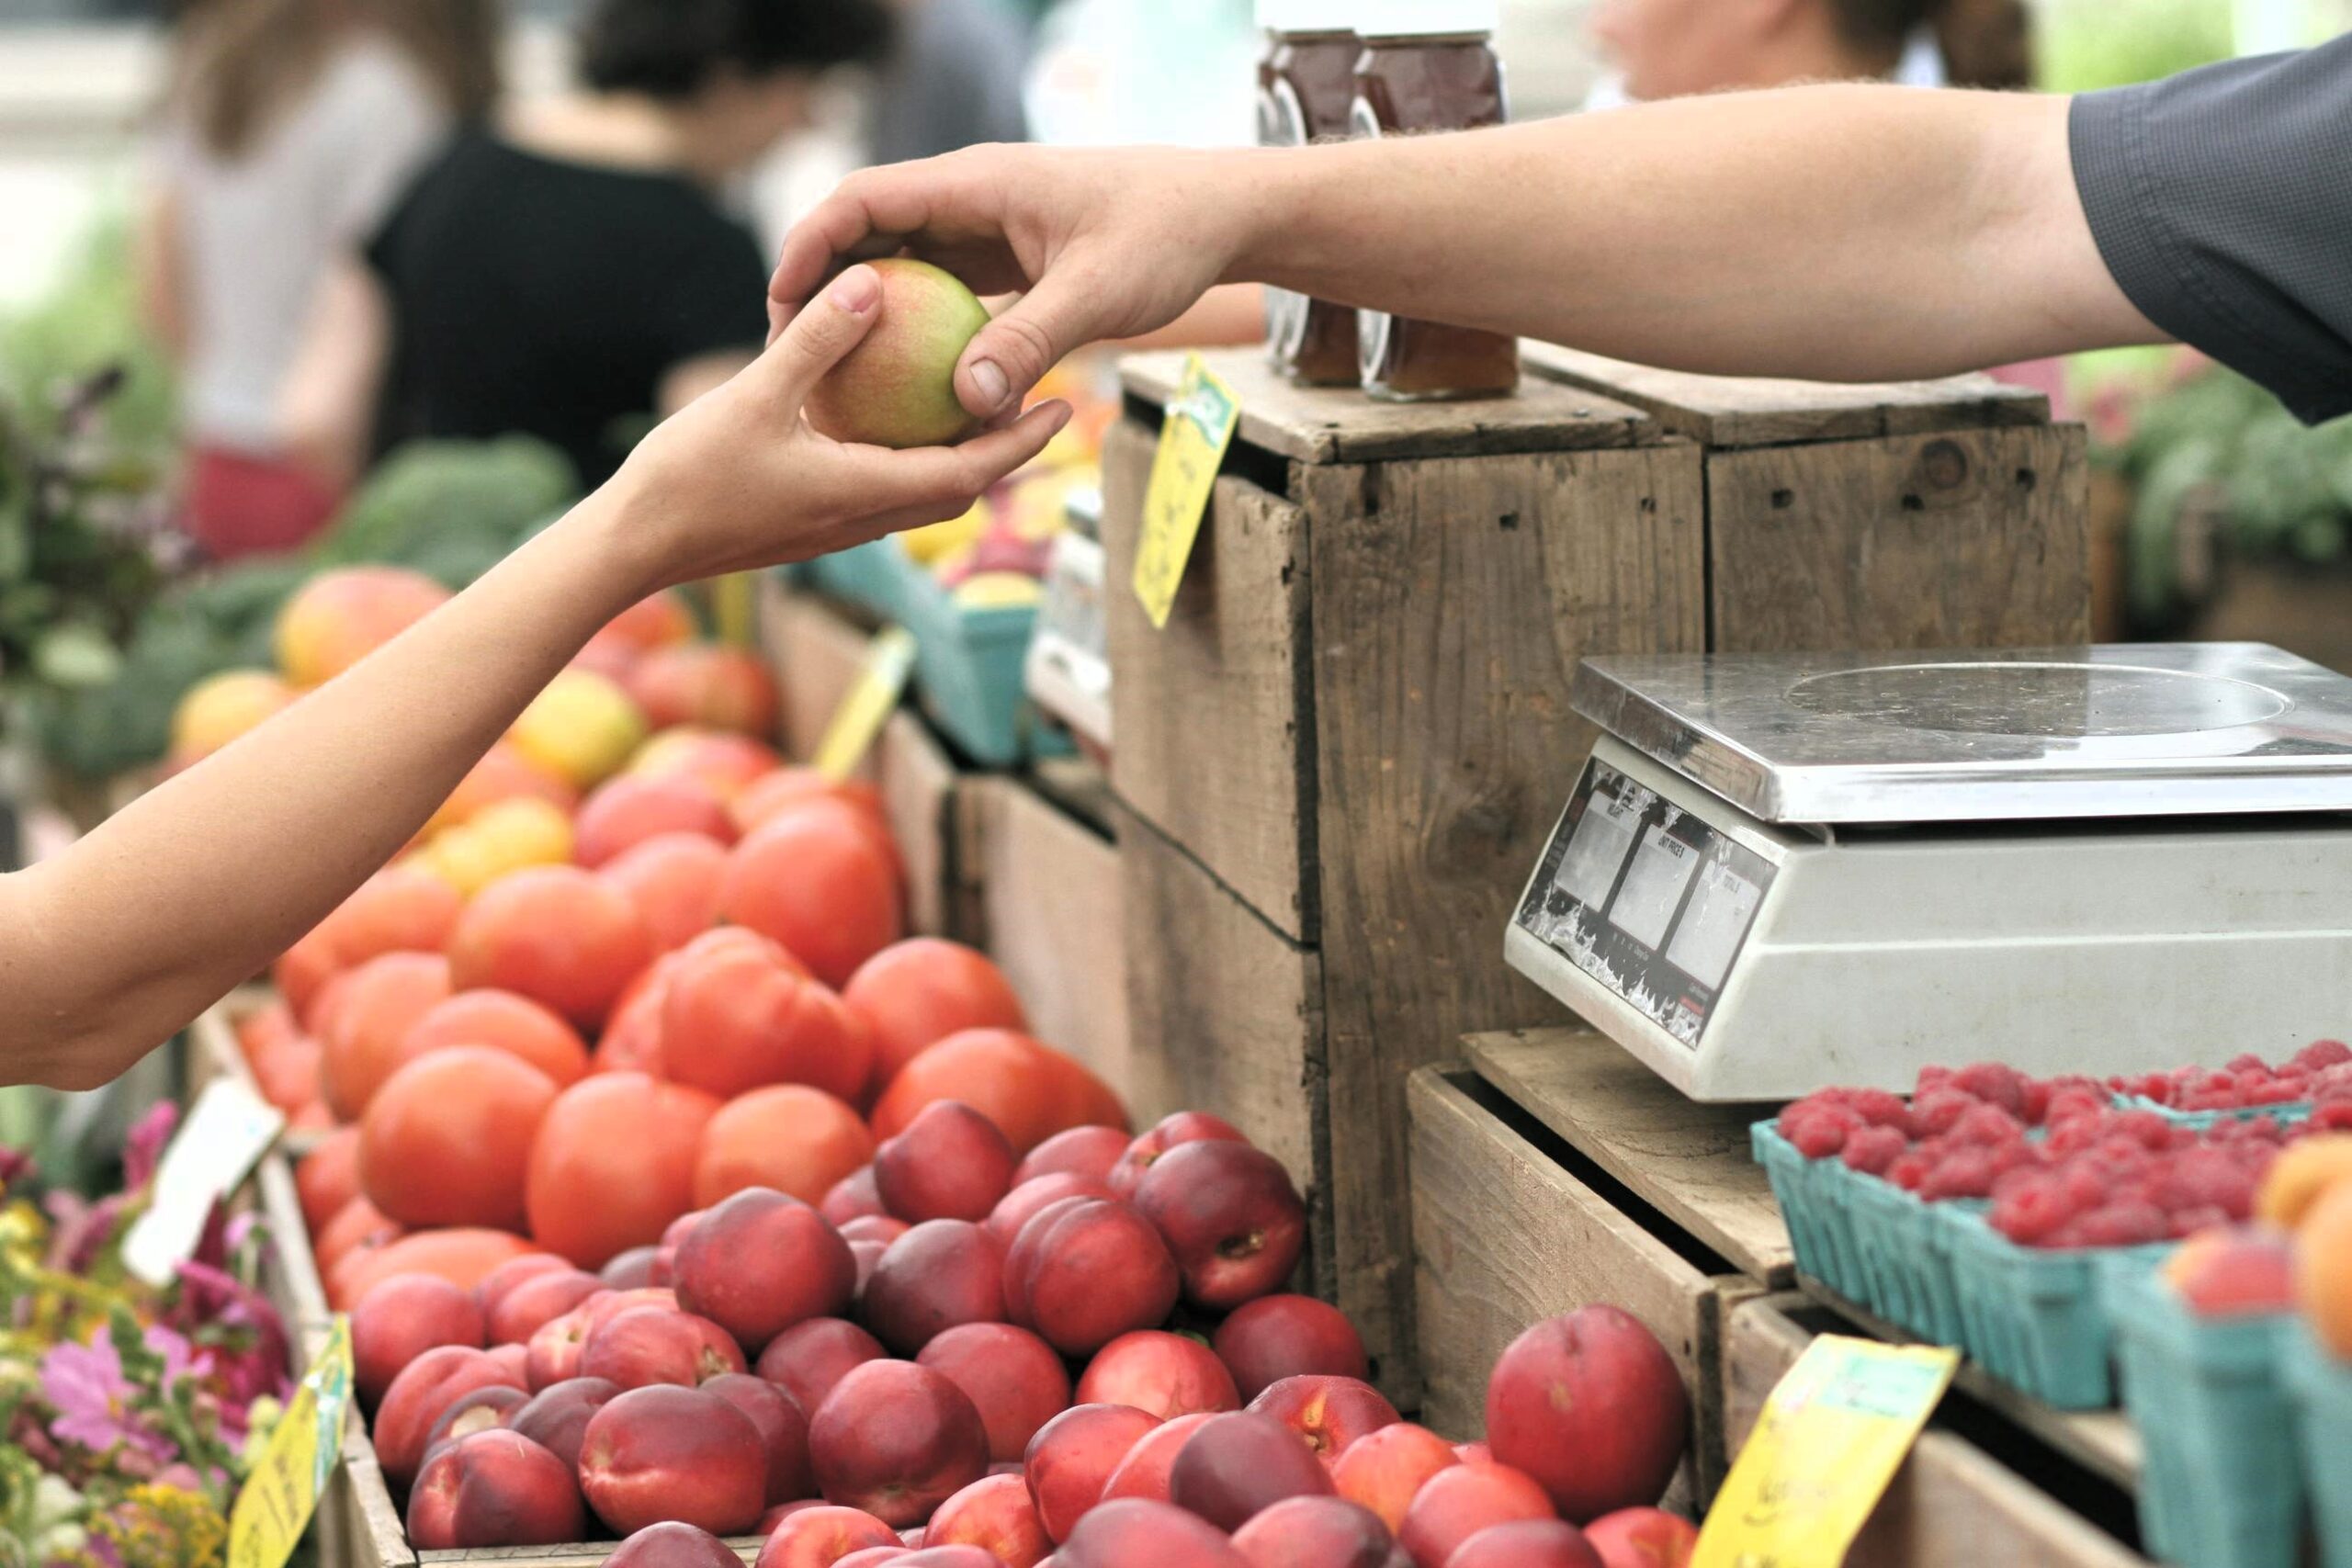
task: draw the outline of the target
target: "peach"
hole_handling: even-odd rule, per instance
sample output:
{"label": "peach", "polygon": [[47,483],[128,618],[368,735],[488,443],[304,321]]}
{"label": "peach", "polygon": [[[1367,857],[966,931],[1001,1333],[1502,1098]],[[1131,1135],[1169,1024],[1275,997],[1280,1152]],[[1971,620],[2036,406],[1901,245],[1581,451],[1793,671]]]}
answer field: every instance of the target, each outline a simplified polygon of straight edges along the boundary
{"label": "peach", "polygon": [[1447,1568],[1608,1568],[1604,1562],[1581,1531],[1562,1520],[1525,1519],[1493,1525],[1471,1536],[1446,1560]]}
{"label": "peach", "polygon": [[899,1549],[902,1545],[896,1531],[878,1518],[853,1507],[825,1505],[794,1510],[780,1519],[770,1532],[753,1568],[832,1568],[849,1555],[873,1548]]}
{"label": "peach", "polygon": [[1170,1497],[1174,1504],[1230,1532],[1272,1505],[1288,1497],[1330,1495],[1332,1484],[1323,1465],[1299,1445],[1291,1430],[1269,1416],[1238,1412],[1216,1416],[1194,1432],[1179,1452],[1170,1472]]}
{"label": "peach", "polygon": [[889,1213],[910,1222],[946,1218],[977,1222],[986,1219],[1009,1190],[1018,1156],[995,1122],[960,1101],[940,1100],[924,1107],[899,1134],[880,1144],[873,1162],[877,1190]]}
{"label": "peach", "polygon": [[309,688],[334,678],[449,599],[449,591],[420,572],[395,566],[368,565],[336,569],[313,576],[281,607],[274,628],[273,644],[281,673],[293,687]]}
{"label": "peach", "polygon": [[605,1568],[742,1568],[741,1560],[717,1537],[695,1527],[675,1522],[663,1522],[646,1527],[631,1535],[605,1561]]}
{"label": "peach", "polygon": [[472,1432],[444,1448],[424,1467],[410,1498],[406,1520],[409,1543],[421,1550],[549,1545],[579,1540],[585,1533],[581,1495],[570,1470],[549,1450],[512,1431],[493,1429]]}
{"label": "peach", "polygon": [[1013,1188],[1045,1176],[1061,1174],[1108,1184],[1111,1172],[1134,1141],[1121,1129],[1105,1126],[1081,1126],[1053,1134],[1030,1150],[1014,1171]]}
{"label": "peach", "polygon": [[558,1316],[537,1329],[526,1346],[526,1382],[529,1388],[537,1392],[579,1376],[581,1356],[593,1327],[586,1303],[581,1307]]}
{"label": "peach", "polygon": [[1233,1536],[1233,1548],[1255,1568],[1386,1568],[1394,1551],[1391,1533],[1376,1516],[1361,1506],[1340,1498],[1306,1495],[1278,1501],[1245,1523]]}
{"label": "peach", "polygon": [[607,1288],[624,1290],[670,1284],[672,1278],[673,1250],[649,1244],[619,1253],[604,1264],[597,1276]]}
{"label": "peach", "polygon": [[530,1253],[502,1263],[475,1285],[474,1295],[485,1316],[486,1324],[506,1294],[526,1280],[545,1274],[571,1271],[575,1267],[568,1260],[551,1253]]}
{"label": "peach", "polygon": [[532,1397],[525,1390],[504,1385],[492,1385],[466,1393],[447,1406],[431,1427],[424,1447],[427,1463],[441,1446],[476,1432],[511,1426],[512,1416]]}
{"label": "peach", "polygon": [[1146,1411],[1122,1405],[1080,1404],[1049,1420],[1034,1437],[1025,1453],[1023,1471],[1026,1484],[1047,1536],[1057,1542],[1067,1541],[1080,1519],[1101,1501],[1107,1483],[1134,1446],[1161,1423]]}
{"label": "peach", "polygon": [[997,1462],[1019,1461],[1037,1430],[1071,1403],[1070,1382],[1065,1366],[1051,1347],[1026,1330],[996,1322],[975,1322],[950,1327],[929,1339],[916,1358],[919,1364],[940,1371],[961,1388],[980,1414],[989,1437],[990,1458]]}
{"label": "peach", "polygon": [[526,1344],[543,1325],[583,1303],[588,1298],[610,1288],[602,1277],[567,1267],[561,1271],[544,1271],[516,1283],[503,1292],[489,1317],[490,1339],[495,1344]]}
{"label": "peach", "polygon": [[1387,1400],[1370,1385],[1353,1378],[1309,1374],[1284,1379],[1270,1386],[1248,1405],[1250,1410],[1273,1416],[1290,1427],[1326,1466],[1331,1466],[1355,1441],[1401,1419]]}
{"label": "peach", "polygon": [[1282,1162],[1246,1143],[1203,1139],[1170,1149],[1150,1166],[1134,1189],[1134,1205],[1161,1231],[1180,1268],[1186,1300],[1210,1310],[1226,1310],[1278,1290],[1292,1272],[1305,1243],[1306,1211]]}
{"label": "peach", "polygon": [[755,1354],[784,1331],[808,1319],[838,1315],[850,1304],[857,1278],[851,1247],[820,1214],[805,1203],[769,1189],[749,1189],[721,1201],[679,1242],[673,1267],[680,1306],[712,1319]]}
{"label": "peach", "polygon": [[863,1290],[860,1315],[884,1343],[902,1354],[914,1355],[940,1333],[963,1325],[1001,1322],[1003,1314],[1002,1256],[996,1243],[978,1225],[960,1220],[938,1219],[917,1224],[887,1247]]}
{"label": "peach", "polygon": [[1294,1375],[1324,1374],[1363,1380],[1368,1375],[1368,1363],[1362,1339],[1351,1323],[1337,1308],[1308,1296],[1285,1294],[1262,1297],[1238,1307],[1218,1327],[1212,1344],[1233,1375],[1242,1399],[1250,1400],[1276,1382]]}
{"label": "peach", "polygon": [[898,1568],[1005,1568],[1004,1560],[982,1547],[967,1544],[949,1544],[942,1546],[925,1546],[893,1558],[876,1558],[875,1563],[853,1564],[853,1568],[876,1568],[876,1563],[888,1562]]}
{"label": "peach", "polygon": [[368,1291],[353,1310],[350,1327],[355,1379],[362,1399],[371,1405],[380,1400],[399,1372],[428,1350],[444,1346],[480,1349],[484,1342],[483,1314],[469,1293],[434,1275],[406,1274],[386,1279]]}
{"label": "peach", "polygon": [[481,1388],[514,1382],[504,1369],[481,1349],[447,1345],[427,1350],[401,1370],[387,1389],[370,1431],[380,1466],[396,1485],[405,1486],[415,1478],[422,1462],[426,1440],[438,1417],[458,1399]]}
{"label": "peach", "polygon": [[1679,1516],[1653,1507],[1642,1506],[1618,1510],[1603,1516],[1584,1527],[1584,1534],[1605,1568],[1687,1568],[1696,1549],[1699,1534],[1697,1527]]}
{"label": "peach", "polygon": [[1492,1456],[1487,1445],[1482,1441],[1471,1441],[1453,1445],[1453,1450],[1457,1459],[1464,1462],[1490,1461]]}
{"label": "peach", "polygon": [[887,1248],[887,1244],[877,1241],[862,1241],[849,1243],[856,1270],[854,1300],[862,1305],[865,1292]]}
{"label": "peach", "polygon": [[962,406],[954,389],[954,373],[964,348],[989,321],[988,310],[960,280],[937,265],[909,258],[884,258],[867,264],[880,281],[879,316],[864,339],[818,381],[808,396],[805,411],[813,428],[835,440],[897,447],[952,444],[972,431],[978,423]]}
{"label": "peach", "polygon": [[1075,1392],[1079,1402],[1121,1404],[1143,1409],[1163,1420],[1188,1414],[1231,1412],[1241,1407],[1229,1374],[1211,1349],[1195,1339],[1166,1331],[1142,1330],[1121,1336],[1095,1354],[1081,1374]]}
{"label": "peach", "polygon": [[1052,1172],[1015,1185],[992,1209],[985,1223],[988,1232],[1008,1250],[1027,1221],[1053,1203],[1073,1197],[1110,1199],[1114,1196],[1102,1180],[1066,1172]]}
{"label": "peach", "polygon": [[1049,1205],[1023,1224],[1006,1258],[1005,1290],[1008,1319],[1034,1331],[1067,1356],[1089,1356],[1127,1332],[1152,1327],[1167,1320],[1182,1289],[1177,1267],[1157,1228],[1127,1204],[1109,1200],[1071,1198]]}
{"label": "peach", "polygon": [[1160,1501],[1170,1501],[1170,1474],[1176,1457],[1191,1436],[1216,1415],[1204,1412],[1175,1417],[1144,1434],[1129,1450],[1105,1483],[1102,1498],[1139,1497]]}
{"label": "peach", "polygon": [[861,1241],[879,1242],[887,1247],[912,1228],[907,1222],[886,1215],[861,1215],[845,1223],[838,1227],[844,1239],[854,1243]]}
{"label": "peach", "polygon": [[909,1362],[876,1359],[854,1368],[841,1380],[819,1407],[810,1424],[808,1451],[826,1500],[862,1508],[893,1527],[917,1523],[928,1517],[942,1502],[985,1473],[989,1463],[988,1431],[971,1401],[944,1373]]}
{"label": "peach", "polygon": [[927,1524],[922,1539],[926,1551],[937,1547],[962,1544],[979,1548],[992,1554],[1001,1568],[1034,1568],[1053,1551],[1053,1543],[1046,1535],[1023,1480],[1016,1474],[996,1474],[972,1483],[942,1504]]}
{"label": "peach", "polygon": [[1175,1147],[1200,1141],[1228,1141],[1246,1144],[1248,1138],[1229,1123],[1207,1112],[1190,1111],[1174,1113],[1132,1140],[1105,1179],[1115,1193],[1124,1199],[1132,1198],[1136,1188],[1152,1165]]}
{"label": "peach", "polygon": [[744,1371],[745,1364],[739,1344],[721,1325],[690,1313],[650,1306],[627,1311],[594,1330],[584,1342],[580,1359],[580,1376],[604,1378],[628,1390],[662,1383],[694,1387],[726,1373]]}
{"label": "peach", "polygon": [[1249,1562],[1214,1526],[1176,1506],[1141,1499],[1123,1499],[1105,1504],[1088,1514],[1072,1531],[1065,1547],[1051,1560],[1056,1568],[1250,1568]]}
{"label": "peach", "polygon": [[553,1384],[538,1392],[508,1416],[506,1426],[548,1449],[576,1472],[587,1425],[597,1411],[624,1391],[607,1380],[574,1377]]}
{"label": "peach", "polygon": [[819,1317],[797,1324],[772,1340],[761,1353],[755,1369],[757,1375],[781,1386],[808,1412],[815,1411],[843,1376],[858,1365],[887,1357],[884,1346],[857,1324],[835,1317]]}
{"label": "peach", "polygon": [[2296,1303],[2291,1238],[2285,1233],[2249,1225],[2209,1229],[2189,1236],[2162,1266],[2162,1275],[2193,1313],[2208,1317],[2292,1312]]}
{"label": "peach", "polygon": [[1690,1431],[1690,1404],[1680,1376],[1657,1336],[1631,1315],[1613,1306],[1590,1305],[1532,1326],[1506,1348],[1490,1375],[1486,1404],[1486,1439],[1496,1461],[1532,1475],[1545,1489],[1561,1517],[1578,1524],[1619,1509],[1656,1503],[1680,1463]]}
{"label": "peach", "polygon": [[868,1164],[842,1178],[828,1190],[820,1204],[820,1212],[837,1226],[851,1219],[868,1215],[886,1216],[889,1213],[880,1196],[872,1165]]}
{"label": "peach", "polygon": [[625,1535],[657,1522],[675,1519],[723,1536],[747,1532],[763,1514],[771,1461],[755,1425],[724,1398],[697,1388],[657,1385],[622,1392],[595,1412],[585,1430],[579,1465],[580,1483],[591,1507],[608,1527]]}
{"label": "peach", "polygon": [[574,818],[576,862],[591,869],[600,867],[654,837],[672,832],[692,833],[724,845],[733,842],[736,831],[724,802],[711,786],[684,774],[662,777],[624,774],[603,783],[586,796]]}
{"label": "peach", "polygon": [[1462,1461],[1452,1446],[1425,1427],[1399,1421],[1361,1437],[1345,1448],[1331,1468],[1338,1495],[1370,1508],[1392,1532],[1400,1529],[1411,1500],[1431,1476]]}
{"label": "peach", "polygon": [[512,1344],[490,1347],[486,1352],[514,1383],[520,1387],[528,1389],[526,1347]]}
{"label": "peach", "polygon": [[1525,1472],[1494,1461],[1469,1461],[1442,1470],[1425,1484],[1410,1505],[1397,1540],[1418,1568],[1444,1568],[1454,1551],[1468,1539],[1489,1527],[1521,1519],[1549,1519],[1556,1517],[1544,1488]]}
{"label": "peach", "polygon": [[798,1404],[781,1387],[749,1374],[729,1373],[707,1381],[703,1389],[726,1400],[758,1427],[770,1461],[766,1502],[771,1506],[814,1496],[817,1490],[808,1460],[807,1417]]}

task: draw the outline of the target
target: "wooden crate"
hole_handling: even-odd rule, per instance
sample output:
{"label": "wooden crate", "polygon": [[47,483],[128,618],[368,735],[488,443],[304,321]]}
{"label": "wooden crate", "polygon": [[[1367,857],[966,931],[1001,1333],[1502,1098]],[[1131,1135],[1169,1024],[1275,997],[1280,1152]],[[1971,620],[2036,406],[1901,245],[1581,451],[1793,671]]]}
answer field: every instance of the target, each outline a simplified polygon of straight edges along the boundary
{"label": "wooden crate", "polygon": [[1426,1067],[1409,1080],[1412,1172],[1410,1210],[1416,1247],[1423,1422],[1451,1437],[1480,1436],[1487,1376],[1503,1349],[1532,1323],[1581,1306],[1610,1303],[1629,1312],[1657,1335],[1683,1377],[1692,1408],[1692,1450],[1672,1495],[1679,1506],[1704,1505],[1724,1473],[1725,1448],[1718,1375],[1724,1319],[1734,1305],[1764,1289],[1563,1145],[1465,1068]]}
{"label": "wooden crate", "polygon": [[[1405,1077],[1452,1054],[1464,1032],[1559,1021],[1558,1004],[1506,969],[1498,949],[1508,913],[1595,735],[1567,706],[1573,669],[1586,653],[2041,642],[2079,638],[2086,624],[2080,433],[2051,426],[2033,396],[1975,383],[1904,389],[1755,389],[1742,406],[1710,407],[1698,383],[1652,373],[1623,388],[1537,377],[1511,400],[1402,408],[1280,382],[1248,351],[1212,357],[1239,397],[1243,414],[1168,627],[1155,630],[1127,592],[1158,424],[1183,361],[1147,355],[1126,363],[1127,415],[1107,437],[1103,524],[1118,797],[1157,837],[1124,856],[1128,880],[1131,1016],[1139,1082],[1159,1082],[1223,1114],[1258,1115],[1309,1146],[1329,1258],[1317,1276],[1364,1330],[1393,1394],[1412,1402],[1413,1289],[1406,1214],[1395,1201],[1406,1158]],[[1226,948],[1282,985],[1271,997],[1206,966],[1193,928],[1164,922],[1186,910],[1215,925]],[[1197,1096],[1197,1089],[1305,1082],[1312,1103],[1277,1108]]]}

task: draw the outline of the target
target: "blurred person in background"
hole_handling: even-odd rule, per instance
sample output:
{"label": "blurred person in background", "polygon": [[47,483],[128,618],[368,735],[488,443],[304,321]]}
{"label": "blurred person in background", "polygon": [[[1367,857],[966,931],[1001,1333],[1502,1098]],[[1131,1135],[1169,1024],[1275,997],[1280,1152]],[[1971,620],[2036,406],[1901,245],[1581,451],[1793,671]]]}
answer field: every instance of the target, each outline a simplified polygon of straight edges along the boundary
{"label": "blurred person in background", "polygon": [[277,391],[300,344],[313,295],[334,256],[373,229],[413,174],[458,125],[487,112],[496,89],[494,0],[188,0],[176,25],[139,241],[141,299],[153,330],[182,371],[187,460],[183,524],[205,552],[219,558],[297,546],[325,523],[339,500],[334,479],[295,461],[277,424]]}
{"label": "blurred person in background", "polygon": [[1914,85],[2020,89],[2031,85],[2030,19],[2023,0],[1599,0],[1592,12],[1591,30],[1616,73],[1598,90],[1591,107],[1810,82],[1879,79]]}
{"label": "blurred person in background", "polygon": [[879,59],[890,39],[890,17],[878,0],[597,0],[580,32],[581,89],[514,107],[494,123],[468,129],[424,170],[361,253],[335,268],[282,397],[286,421],[312,461],[345,475],[404,439],[530,434],[565,451],[590,487],[610,477],[648,420],[673,413],[749,363],[765,340],[764,256],[752,231],[720,205],[720,189],[805,122],[818,76],[833,66]]}
{"label": "blurred person in background", "polygon": [[872,163],[887,164],[934,156],[977,143],[1022,141],[1029,137],[1021,92],[1028,56],[1028,25],[1002,0],[888,0],[899,24],[897,43],[876,76],[868,109],[866,142]]}

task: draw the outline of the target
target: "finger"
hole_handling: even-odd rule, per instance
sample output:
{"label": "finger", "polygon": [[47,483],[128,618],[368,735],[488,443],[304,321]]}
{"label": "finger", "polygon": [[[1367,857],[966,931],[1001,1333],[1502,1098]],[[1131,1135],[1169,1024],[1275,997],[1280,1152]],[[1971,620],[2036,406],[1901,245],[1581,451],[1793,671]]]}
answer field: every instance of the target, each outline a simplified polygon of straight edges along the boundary
{"label": "finger", "polygon": [[981,330],[961,355],[954,378],[959,401],[969,412],[985,419],[1017,405],[1049,368],[1072,351],[1105,334],[1101,311],[1107,291],[1066,258],[1030,290]]}
{"label": "finger", "polygon": [[858,265],[841,274],[817,299],[790,317],[755,367],[774,396],[796,411],[818,379],[862,340],[880,315],[881,288],[879,276],[869,267]]}
{"label": "finger", "polygon": [[978,495],[1035,457],[1072,417],[1071,405],[1055,399],[1032,409],[1006,427],[985,432],[954,446],[934,446],[888,453],[874,448],[866,498],[872,511],[880,513],[905,508],[951,507],[950,516],[968,506]]}

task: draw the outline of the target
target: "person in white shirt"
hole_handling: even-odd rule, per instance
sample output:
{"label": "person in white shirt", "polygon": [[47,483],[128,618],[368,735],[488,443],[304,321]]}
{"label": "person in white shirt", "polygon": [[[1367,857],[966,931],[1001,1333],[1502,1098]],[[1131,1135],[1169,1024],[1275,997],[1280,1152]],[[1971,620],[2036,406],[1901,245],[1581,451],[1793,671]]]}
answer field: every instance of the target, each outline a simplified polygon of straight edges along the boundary
{"label": "person in white shirt", "polygon": [[182,371],[186,462],[182,525],[217,559],[297,546],[325,523],[339,501],[335,482],[292,458],[278,425],[279,392],[329,261],[363,240],[454,126],[486,113],[496,92],[496,0],[189,0],[175,29],[141,232],[141,288],[149,321]]}

